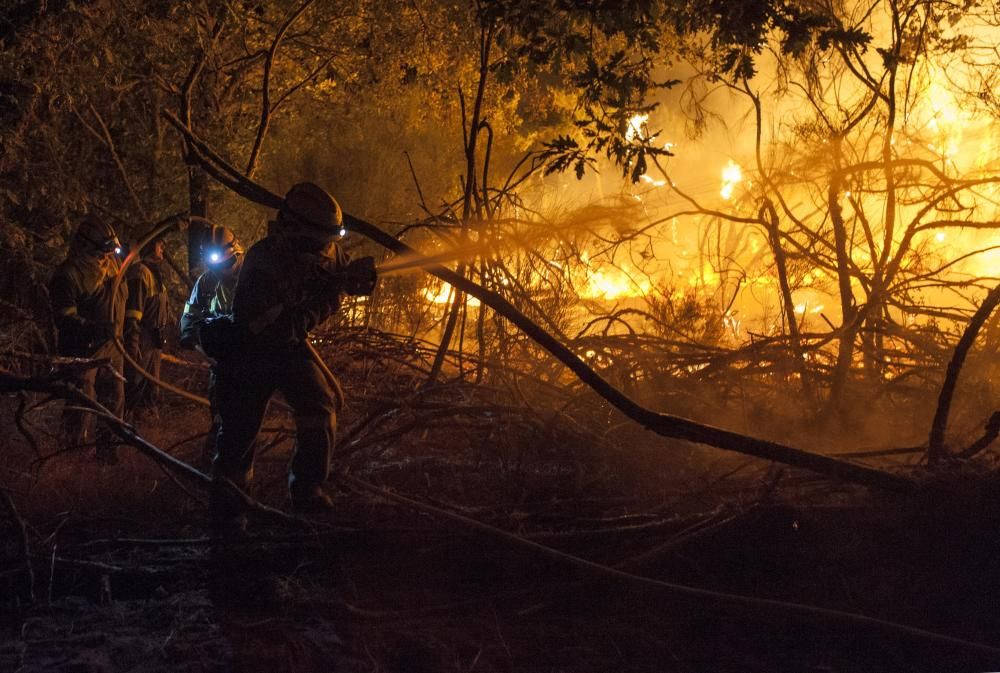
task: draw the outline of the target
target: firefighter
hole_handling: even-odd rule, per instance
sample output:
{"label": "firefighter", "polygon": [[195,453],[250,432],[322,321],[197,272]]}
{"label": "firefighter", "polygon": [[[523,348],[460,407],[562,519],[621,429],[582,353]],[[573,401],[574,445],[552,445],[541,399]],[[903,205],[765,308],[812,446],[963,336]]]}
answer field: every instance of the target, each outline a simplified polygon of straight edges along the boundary
{"label": "firefighter", "polygon": [[[125,314],[124,338],[126,349],[130,357],[155,378],[160,379],[162,349],[164,345],[168,320],[168,293],[164,280],[162,267],[165,257],[165,245],[161,237],[144,245],[140,252],[140,261],[132,265],[127,271],[128,295]],[[160,388],[126,361],[125,372],[127,381],[126,394],[126,412],[130,417],[143,408],[155,413],[160,397]]]}
{"label": "firefighter", "polygon": [[[68,256],[55,270],[49,284],[49,295],[57,333],[57,352],[64,356],[110,360],[108,365],[90,369],[75,375],[75,382],[85,394],[95,398],[117,416],[123,415],[124,385],[121,376],[122,358],[113,340],[122,336],[127,289],[124,283],[118,283],[118,292],[114,293],[115,279],[119,266],[116,256],[122,250],[114,227],[91,214],[82,219],[71,240]],[[64,430],[70,445],[81,445],[89,441],[93,423],[91,415],[68,410],[63,417]],[[110,428],[102,421],[95,430],[96,458],[103,463],[112,464],[118,462]]]}
{"label": "firefighter", "polygon": [[212,423],[203,451],[203,462],[208,462],[215,454],[216,437],[220,420],[218,409],[215,400],[216,360],[206,353],[200,343],[200,329],[206,322],[232,313],[232,301],[239,272],[242,265],[244,250],[240,242],[229,228],[221,226],[213,226],[201,248],[201,258],[206,270],[196,281],[180,319],[180,345],[185,348],[197,350],[208,359],[212,366],[209,379],[208,393]]}
{"label": "firefighter", "polygon": [[314,513],[330,510],[332,503],[324,488],[329,469],[336,428],[336,397],[331,384],[310,349],[308,333],[338,310],[342,292],[358,296],[372,293],[375,283],[375,269],[372,257],[350,261],[336,242],[342,234],[342,211],[331,195],[313,183],[299,183],[287,193],[267,236],[249,249],[241,270],[233,302],[232,325],[240,343],[232,355],[219,360],[216,397],[221,420],[213,472],[216,483],[212,493],[211,513],[217,532],[243,526],[240,503],[225,489],[224,478],[243,488],[249,479],[254,459],[253,445],[271,395],[278,389],[292,410],[296,426],[296,440],[288,481],[293,512]]}

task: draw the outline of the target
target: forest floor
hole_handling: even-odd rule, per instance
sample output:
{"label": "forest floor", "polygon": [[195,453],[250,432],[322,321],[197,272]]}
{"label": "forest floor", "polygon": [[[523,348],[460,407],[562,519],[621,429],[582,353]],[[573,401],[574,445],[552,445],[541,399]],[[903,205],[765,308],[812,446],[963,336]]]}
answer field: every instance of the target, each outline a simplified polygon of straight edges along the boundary
{"label": "forest floor", "polygon": [[[1000,671],[1000,654],[973,645],[1000,646],[1000,484],[995,478],[992,454],[931,481],[915,496],[898,498],[737,457],[689,453],[682,465],[653,450],[632,463],[591,461],[575,447],[557,443],[532,453],[506,454],[463,439],[452,443],[426,431],[391,443],[353,463],[352,477],[419,500],[422,510],[340,480],[335,516],[291,525],[255,516],[244,539],[221,542],[209,538],[200,487],[168,480],[158,467],[126,446],[117,466],[99,466],[83,451],[58,455],[28,470],[29,446],[10,432],[3,485],[20,509],[31,551],[34,601],[24,600],[26,576],[15,563],[9,515],[4,566],[0,566],[0,671],[93,673],[378,671],[408,673],[448,671],[628,672],[765,671]],[[183,459],[197,464],[200,440],[182,441],[205,422],[204,411],[173,403],[138,425],[144,436]],[[285,509],[283,482],[288,443],[277,443],[258,461],[254,497]]]}

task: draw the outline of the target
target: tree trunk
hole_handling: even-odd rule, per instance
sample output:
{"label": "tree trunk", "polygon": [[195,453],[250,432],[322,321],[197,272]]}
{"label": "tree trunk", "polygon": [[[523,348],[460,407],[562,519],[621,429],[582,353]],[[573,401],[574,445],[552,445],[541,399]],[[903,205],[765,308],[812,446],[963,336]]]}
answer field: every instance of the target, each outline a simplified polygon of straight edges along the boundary
{"label": "tree trunk", "polygon": [[[436,353],[426,385],[430,386],[436,381],[439,375],[458,321],[460,310],[465,301],[465,294],[456,286],[453,303],[449,308],[449,314],[442,335],[440,344]],[[457,276],[464,277],[464,264],[461,264],[456,272]],[[347,218],[345,213],[345,222]]]}
{"label": "tree trunk", "polygon": [[840,138],[834,137],[831,141],[834,165],[828,192],[828,204],[835,241],[839,294],[842,317],[837,361],[834,370],[827,410],[843,414],[842,402],[844,391],[853,361],[855,340],[858,331],[856,307],[850,281],[850,251],[847,231],[840,203],[840,197],[843,190],[843,176],[840,163]]}
{"label": "tree trunk", "polygon": [[932,464],[940,461],[946,454],[944,439],[951,403],[962,366],[978,334],[988,318],[1000,303],[1000,285],[997,285],[987,296],[970,321],[957,344],[952,358],[948,365],[945,379],[939,397],[938,406],[932,424],[928,449],[928,462]]}
{"label": "tree trunk", "polygon": [[[207,219],[208,215],[207,205],[209,181],[205,172],[199,165],[188,165],[188,174],[189,211],[191,215]],[[202,245],[209,234],[209,226],[204,220],[192,219],[188,229],[188,273],[191,278],[196,278],[202,269],[201,250]]]}
{"label": "tree trunk", "polygon": [[804,354],[802,350],[799,327],[795,316],[794,303],[788,278],[786,255],[781,245],[778,216],[773,204],[768,199],[761,208],[760,215],[761,220],[765,222],[775,262],[793,355],[803,391],[810,400],[815,400],[814,392],[805,363]]}

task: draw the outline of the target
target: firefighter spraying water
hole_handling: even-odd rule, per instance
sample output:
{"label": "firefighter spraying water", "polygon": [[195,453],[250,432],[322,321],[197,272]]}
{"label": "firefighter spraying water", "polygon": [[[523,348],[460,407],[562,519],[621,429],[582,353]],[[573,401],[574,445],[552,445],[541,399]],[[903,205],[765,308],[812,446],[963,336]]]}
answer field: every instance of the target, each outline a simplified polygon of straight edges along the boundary
{"label": "firefighter spraying water", "polygon": [[214,485],[210,502],[214,529],[223,535],[241,530],[244,522],[240,503],[227,488],[225,480],[244,487],[251,477],[254,459],[254,442],[271,395],[279,390],[292,410],[296,427],[296,443],[287,480],[293,508],[298,513],[313,513],[331,509],[332,502],[324,487],[328,475],[336,428],[337,396],[327,371],[308,344],[309,332],[339,310],[341,294],[370,295],[377,279],[372,257],[350,261],[337,243],[344,223],[340,206],[332,196],[313,183],[298,183],[287,193],[267,236],[248,250],[233,298],[231,319],[217,321],[222,329],[201,328],[201,344],[208,355],[217,361],[214,399],[220,420],[213,471]]}

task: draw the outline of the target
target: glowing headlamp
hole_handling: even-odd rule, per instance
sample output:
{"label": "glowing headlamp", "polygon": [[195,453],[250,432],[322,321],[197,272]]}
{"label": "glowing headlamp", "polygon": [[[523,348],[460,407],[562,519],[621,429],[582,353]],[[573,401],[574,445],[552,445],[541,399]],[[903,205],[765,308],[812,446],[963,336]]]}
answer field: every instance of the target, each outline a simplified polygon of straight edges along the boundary
{"label": "glowing headlamp", "polygon": [[94,246],[102,253],[109,253],[114,252],[115,254],[119,254],[121,247],[120,243],[117,238],[113,238],[102,241]]}
{"label": "glowing headlamp", "polygon": [[236,263],[237,251],[232,248],[233,247],[228,245],[224,247],[212,247],[205,251],[204,256],[204,260],[209,266],[217,268],[226,268],[230,267]]}
{"label": "glowing headlamp", "polygon": [[340,237],[343,237],[347,235],[347,229],[342,227],[339,232]]}
{"label": "glowing headlamp", "polygon": [[85,235],[80,237],[89,243],[98,251],[102,253],[108,253],[113,252],[120,255],[121,247],[120,243],[116,237],[100,240],[95,240]]}

